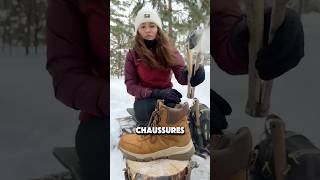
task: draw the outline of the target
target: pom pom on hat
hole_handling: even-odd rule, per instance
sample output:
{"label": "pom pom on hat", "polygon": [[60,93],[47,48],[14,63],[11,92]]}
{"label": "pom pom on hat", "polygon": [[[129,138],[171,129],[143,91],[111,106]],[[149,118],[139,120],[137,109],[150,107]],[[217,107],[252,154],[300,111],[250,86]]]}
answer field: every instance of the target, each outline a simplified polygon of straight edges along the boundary
{"label": "pom pom on hat", "polygon": [[152,9],[148,9],[144,8],[145,9],[142,9],[138,12],[134,22],[135,28],[135,35],[137,32],[140,24],[147,22],[151,22],[156,24],[161,30],[162,28],[162,22],[159,16],[156,11]]}

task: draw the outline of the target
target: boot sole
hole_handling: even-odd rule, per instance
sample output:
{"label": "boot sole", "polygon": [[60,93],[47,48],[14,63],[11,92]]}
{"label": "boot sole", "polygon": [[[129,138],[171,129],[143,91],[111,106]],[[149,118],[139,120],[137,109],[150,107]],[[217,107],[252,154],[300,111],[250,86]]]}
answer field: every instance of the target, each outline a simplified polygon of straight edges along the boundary
{"label": "boot sole", "polygon": [[130,152],[125,150],[120,147],[121,152],[122,151],[124,158],[135,161],[139,161],[143,162],[146,161],[150,161],[158,159],[164,159],[183,160],[190,160],[191,156],[195,153],[195,149],[191,140],[186,146],[180,147],[172,147],[162,150],[158,151],[154,153],[144,154],[138,154]]}

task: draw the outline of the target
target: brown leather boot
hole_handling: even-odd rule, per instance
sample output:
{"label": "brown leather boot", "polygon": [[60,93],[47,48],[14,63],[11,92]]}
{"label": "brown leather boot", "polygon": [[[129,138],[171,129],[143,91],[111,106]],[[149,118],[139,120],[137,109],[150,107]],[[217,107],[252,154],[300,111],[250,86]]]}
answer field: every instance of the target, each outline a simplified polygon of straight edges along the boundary
{"label": "brown leather boot", "polygon": [[156,109],[153,113],[152,119],[152,123],[151,127],[184,127],[184,134],[164,134],[158,135],[152,134],[148,135],[128,134],[122,136],[119,143],[119,148],[122,152],[124,156],[128,159],[139,161],[148,161],[156,159],[164,158],[184,160],[189,160],[195,151],[191,137],[187,118],[189,113],[189,107],[187,103],[182,104],[172,108],[165,106],[162,101],[158,101]]}
{"label": "brown leather boot", "polygon": [[244,127],[244,128],[239,129],[237,133],[232,135],[218,135],[220,136],[214,135],[213,137],[213,141],[209,148],[211,155],[211,179],[216,180],[247,180],[248,176],[248,169],[250,165],[252,148],[252,139],[251,134],[248,128]]}

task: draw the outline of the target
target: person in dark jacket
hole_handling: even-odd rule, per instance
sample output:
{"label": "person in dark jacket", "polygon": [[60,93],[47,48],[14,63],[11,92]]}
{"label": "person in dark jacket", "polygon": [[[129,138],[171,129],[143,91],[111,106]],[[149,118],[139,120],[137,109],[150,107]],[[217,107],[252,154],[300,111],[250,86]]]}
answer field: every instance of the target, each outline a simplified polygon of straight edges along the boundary
{"label": "person in dark jacket", "polygon": [[[182,95],[176,90],[172,88],[172,81],[171,83],[172,71],[179,83],[183,85],[187,84],[187,70],[184,60],[177,50],[170,44],[170,40],[162,29],[162,23],[160,18],[154,10],[143,8],[138,13],[135,19],[135,36],[133,49],[130,49],[127,55],[125,65],[125,83],[129,94],[135,96],[134,109],[136,117],[140,125],[145,126],[147,125],[152,112],[154,111],[157,99],[163,99],[165,104],[168,106],[173,107],[181,101]],[[191,79],[191,85],[194,87],[203,82],[205,78],[205,74],[204,67],[201,65]]]}
{"label": "person in dark jacket", "polygon": [[81,167],[87,179],[102,180],[106,180],[108,176],[107,169],[107,164],[109,164],[109,154],[107,153],[109,124],[109,44],[108,35],[109,37],[109,15],[107,12],[107,2],[103,0],[48,0],[48,6],[47,29],[47,62],[46,67],[52,78],[55,97],[67,106],[80,111],[80,123],[76,135],[76,148],[80,161]]}

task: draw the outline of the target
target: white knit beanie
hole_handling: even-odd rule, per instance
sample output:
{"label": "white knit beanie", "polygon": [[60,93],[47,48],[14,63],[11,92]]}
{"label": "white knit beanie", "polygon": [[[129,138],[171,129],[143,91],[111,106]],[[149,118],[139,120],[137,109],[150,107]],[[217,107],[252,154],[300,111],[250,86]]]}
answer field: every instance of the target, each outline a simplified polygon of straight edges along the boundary
{"label": "white knit beanie", "polygon": [[162,22],[159,16],[156,11],[152,9],[148,9],[144,8],[145,9],[142,9],[138,12],[134,22],[135,28],[135,33],[137,33],[138,29],[140,24],[147,22],[151,22],[156,24],[161,30],[162,28]]}

